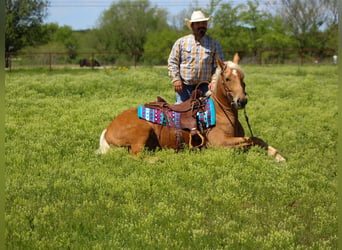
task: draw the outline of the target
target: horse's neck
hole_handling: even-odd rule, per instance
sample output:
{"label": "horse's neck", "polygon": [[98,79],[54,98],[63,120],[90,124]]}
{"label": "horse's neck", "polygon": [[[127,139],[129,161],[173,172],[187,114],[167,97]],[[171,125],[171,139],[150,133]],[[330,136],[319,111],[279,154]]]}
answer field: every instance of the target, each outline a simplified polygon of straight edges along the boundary
{"label": "horse's neck", "polygon": [[215,98],[213,98],[217,112],[220,110],[231,118],[234,119],[238,119],[238,110],[230,105],[224,105],[226,104],[219,99],[214,96],[213,97]]}

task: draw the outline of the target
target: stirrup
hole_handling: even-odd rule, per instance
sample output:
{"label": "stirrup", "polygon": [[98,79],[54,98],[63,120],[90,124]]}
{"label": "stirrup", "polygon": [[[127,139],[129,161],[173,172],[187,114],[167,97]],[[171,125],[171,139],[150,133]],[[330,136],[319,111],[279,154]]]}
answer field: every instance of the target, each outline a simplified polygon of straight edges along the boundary
{"label": "stirrup", "polygon": [[[199,132],[198,130],[194,128],[193,130],[192,128],[192,131],[196,130],[196,133],[194,134],[193,135],[190,131],[189,138],[189,147],[192,148],[198,148],[203,146],[205,141],[205,140],[204,136],[200,133]],[[201,139],[201,144],[197,146],[192,146],[192,136],[194,135],[197,134]]]}

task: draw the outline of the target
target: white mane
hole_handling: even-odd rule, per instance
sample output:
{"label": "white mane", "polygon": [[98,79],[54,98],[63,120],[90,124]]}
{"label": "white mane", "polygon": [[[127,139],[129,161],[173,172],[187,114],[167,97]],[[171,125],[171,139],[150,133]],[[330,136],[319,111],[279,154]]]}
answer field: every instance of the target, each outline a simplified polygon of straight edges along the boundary
{"label": "white mane", "polygon": [[[231,61],[226,61],[223,63],[229,67],[229,68],[233,69],[233,74],[237,74],[236,71],[236,70],[239,71],[244,77],[244,73],[241,67],[237,64]],[[212,75],[212,79],[216,79],[216,82],[220,75],[222,70],[220,66],[217,66],[217,67],[213,76]],[[206,96],[208,96],[212,94],[212,92],[210,89],[206,94]],[[214,89],[216,89],[216,85],[217,85],[216,83]]]}
{"label": "white mane", "polygon": [[[241,67],[240,66],[240,65],[233,63],[235,62],[230,61],[226,61],[223,63],[229,67],[229,68],[234,69],[238,71],[244,76],[244,73]],[[217,79],[221,73],[221,67],[218,66],[216,69],[215,73],[214,74],[216,78]],[[234,75],[234,72],[233,73]]]}

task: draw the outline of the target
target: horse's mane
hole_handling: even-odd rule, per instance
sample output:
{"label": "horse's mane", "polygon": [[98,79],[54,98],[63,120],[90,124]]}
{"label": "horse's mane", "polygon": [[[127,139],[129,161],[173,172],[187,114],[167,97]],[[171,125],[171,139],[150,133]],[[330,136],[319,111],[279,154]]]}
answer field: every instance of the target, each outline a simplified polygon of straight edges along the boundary
{"label": "horse's mane", "polygon": [[[243,76],[244,74],[244,73],[241,67],[237,64],[231,61],[226,61],[223,63],[229,67],[229,68],[238,70]],[[217,80],[221,73],[221,67],[217,66],[214,74],[216,77]]]}
{"label": "horse's mane", "polygon": [[[231,61],[226,61],[223,63],[229,67],[229,68],[234,69],[238,71],[242,74],[243,77],[244,75],[244,73],[241,67],[237,64]],[[218,82],[218,80],[221,76],[221,71],[222,71],[220,66],[217,66],[214,74],[212,78],[215,78]],[[210,90],[206,93],[207,96],[212,94]],[[217,84],[216,83],[214,89],[216,89]]]}

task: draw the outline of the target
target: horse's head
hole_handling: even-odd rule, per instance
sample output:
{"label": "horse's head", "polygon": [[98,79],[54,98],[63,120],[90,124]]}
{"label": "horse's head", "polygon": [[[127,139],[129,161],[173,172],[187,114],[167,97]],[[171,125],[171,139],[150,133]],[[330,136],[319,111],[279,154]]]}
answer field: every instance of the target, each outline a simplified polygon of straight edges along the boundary
{"label": "horse's head", "polygon": [[218,67],[216,71],[217,77],[217,83],[214,92],[218,98],[219,95],[227,99],[228,103],[235,107],[236,109],[240,109],[244,108],[247,103],[247,99],[245,89],[244,76],[243,72],[238,64],[240,59],[237,53],[234,56],[233,61],[224,62],[218,58],[217,60],[218,64]]}

